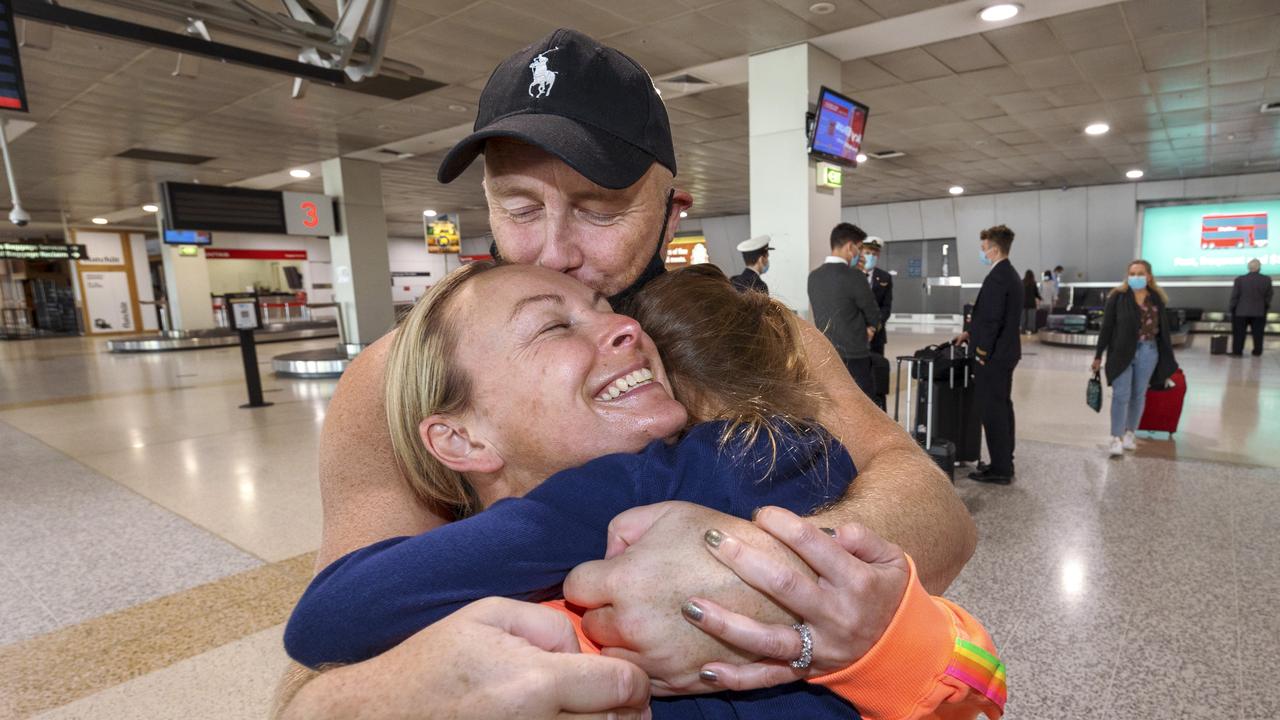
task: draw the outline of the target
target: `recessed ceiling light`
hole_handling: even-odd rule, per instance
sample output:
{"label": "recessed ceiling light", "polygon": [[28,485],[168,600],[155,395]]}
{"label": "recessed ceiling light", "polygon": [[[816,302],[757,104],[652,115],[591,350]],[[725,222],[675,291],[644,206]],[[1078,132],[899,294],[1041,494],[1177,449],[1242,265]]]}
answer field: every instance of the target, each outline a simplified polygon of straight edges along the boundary
{"label": "recessed ceiling light", "polygon": [[311,177],[311,172],[305,169],[300,168],[296,168],[289,171],[289,174],[293,177],[299,179],[306,179]]}
{"label": "recessed ceiling light", "polygon": [[865,162],[868,160],[868,156],[864,153],[860,153],[856,155],[856,162],[860,164]]}
{"label": "recessed ceiling light", "polygon": [[435,217],[438,212],[432,209],[428,209],[423,211],[423,217]]}
{"label": "recessed ceiling light", "polygon": [[1144,171],[1140,169],[1132,169],[1126,172],[1126,177],[1130,179],[1138,179],[1144,177]]}
{"label": "recessed ceiling light", "polygon": [[159,208],[156,204],[145,204],[141,207],[145,212],[152,213],[158,212]]}
{"label": "recessed ceiling light", "polygon": [[832,2],[818,2],[809,6],[809,11],[814,14],[819,15],[825,15],[833,13],[836,7]]}
{"label": "recessed ceiling light", "polygon": [[103,217],[95,217],[90,221],[94,224],[101,225],[105,225],[109,223],[109,220]]}
{"label": "recessed ceiling light", "polygon": [[685,211],[681,211],[680,216],[682,218],[687,218],[689,214]]}
{"label": "recessed ceiling light", "polygon": [[1101,135],[1106,133],[1110,130],[1110,126],[1106,123],[1102,122],[1098,122],[1086,126],[1084,133],[1091,135]]}
{"label": "recessed ceiling light", "polygon": [[961,195],[964,191],[964,187],[956,185],[949,188],[949,193],[953,195]]}
{"label": "recessed ceiling light", "polygon": [[1012,18],[1019,14],[1022,8],[1020,4],[1014,3],[1001,3],[989,6],[980,11],[979,16],[983,21],[990,22],[1001,22]]}

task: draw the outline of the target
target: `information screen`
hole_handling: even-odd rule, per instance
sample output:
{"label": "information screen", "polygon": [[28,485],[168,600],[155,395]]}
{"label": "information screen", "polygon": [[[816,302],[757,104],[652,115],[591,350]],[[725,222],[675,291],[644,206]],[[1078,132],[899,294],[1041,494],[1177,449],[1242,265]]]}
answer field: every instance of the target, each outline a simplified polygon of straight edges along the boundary
{"label": "information screen", "polygon": [[0,0],[0,109],[28,112],[28,108],[14,21],[14,12],[11,2]]}
{"label": "information screen", "polygon": [[1141,256],[1152,264],[1154,273],[1159,277],[1195,277],[1236,276],[1247,272],[1247,263],[1255,257],[1262,262],[1264,274],[1280,275],[1280,252],[1271,241],[1272,223],[1280,223],[1280,200],[1238,202],[1147,207],[1143,210]]}
{"label": "information screen", "polygon": [[810,153],[843,165],[856,165],[856,159],[862,144],[869,108],[824,86],[819,95],[817,109],[809,145]]}
{"label": "information screen", "polygon": [[189,230],[173,230],[165,229],[163,239],[164,243],[178,245],[210,245],[212,241],[211,233],[205,231]]}

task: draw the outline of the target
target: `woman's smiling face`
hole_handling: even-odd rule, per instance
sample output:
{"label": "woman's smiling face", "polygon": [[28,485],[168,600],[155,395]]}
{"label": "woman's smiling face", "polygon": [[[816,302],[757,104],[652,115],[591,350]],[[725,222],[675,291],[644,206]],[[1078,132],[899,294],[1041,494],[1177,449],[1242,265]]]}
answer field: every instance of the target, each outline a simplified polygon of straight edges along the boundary
{"label": "woman's smiling face", "polygon": [[468,420],[502,457],[506,471],[539,482],[554,473],[609,453],[638,451],[652,441],[676,435],[688,420],[685,408],[674,399],[656,347],[633,319],[615,314],[603,296],[567,275],[539,267],[507,266],[485,273],[466,285],[451,304],[457,313],[458,343],[456,358],[471,379],[472,391]]}

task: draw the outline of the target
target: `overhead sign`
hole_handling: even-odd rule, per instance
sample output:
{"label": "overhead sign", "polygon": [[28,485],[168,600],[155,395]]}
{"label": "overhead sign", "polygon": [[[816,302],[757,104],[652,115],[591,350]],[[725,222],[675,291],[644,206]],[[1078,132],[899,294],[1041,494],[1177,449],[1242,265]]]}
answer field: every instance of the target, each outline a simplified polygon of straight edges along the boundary
{"label": "overhead sign", "polygon": [[336,226],[333,200],[324,194],[316,193],[282,192],[287,235],[330,236],[336,234]]}
{"label": "overhead sign", "polygon": [[6,0],[0,0],[0,55],[0,109],[28,112],[28,108],[25,90],[14,21],[14,15],[12,3]]}
{"label": "overhead sign", "polygon": [[270,250],[211,248],[205,248],[205,258],[210,259],[237,259],[260,260],[308,260],[307,250]]}
{"label": "overhead sign", "polygon": [[457,214],[439,214],[433,217],[428,218],[424,216],[425,236],[429,253],[443,253],[456,254],[460,252],[460,221]]}
{"label": "overhead sign", "polygon": [[709,254],[704,236],[700,235],[676,236],[669,245],[665,261],[666,269],[671,270],[689,265],[703,264],[710,262]]}
{"label": "overhead sign", "polygon": [[77,244],[69,245],[22,243],[6,243],[0,243],[0,259],[11,260],[80,260],[88,254],[84,245]]}

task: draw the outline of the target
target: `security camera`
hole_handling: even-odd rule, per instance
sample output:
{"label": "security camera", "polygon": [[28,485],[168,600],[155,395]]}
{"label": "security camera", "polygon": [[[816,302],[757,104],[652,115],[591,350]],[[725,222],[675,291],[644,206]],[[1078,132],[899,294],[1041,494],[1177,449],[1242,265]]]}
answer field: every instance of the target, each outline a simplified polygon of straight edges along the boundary
{"label": "security camera", "polygon": [[30,221],[30,216],[24,209],[19,206],[12,208],[9,214],[9,218],[10,222],[19,227],[24,227],[28,225]]}

